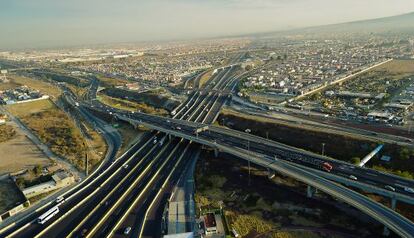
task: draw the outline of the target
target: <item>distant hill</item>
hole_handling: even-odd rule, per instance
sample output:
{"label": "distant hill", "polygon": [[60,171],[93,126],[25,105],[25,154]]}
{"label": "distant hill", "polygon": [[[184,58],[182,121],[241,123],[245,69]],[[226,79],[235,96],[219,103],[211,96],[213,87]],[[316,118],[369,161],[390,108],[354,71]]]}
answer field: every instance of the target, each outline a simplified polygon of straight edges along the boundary
{"label": "distant hill", "polygon": [[271,32],[259,34],[253,34],[256,36],[277,35],[289,33],[343,33],[347,32],[354,33],[362,32],[367,33],[388,33],[397,32],[414,33],[414,12],[411,13],[388,17],[365,20],[343,23],[311,27],[295,29],[286,31]]}
{"label": "distant hill", "polygon": [[381,18],[366,20],[337,24],[316,27],[308,28],[308,30],[327,31],[335,31],[360,32],[364,31],[375,32],[385,32],[392,31],[390,32],[401,31],[414,31],[414,11],[413,13]]}

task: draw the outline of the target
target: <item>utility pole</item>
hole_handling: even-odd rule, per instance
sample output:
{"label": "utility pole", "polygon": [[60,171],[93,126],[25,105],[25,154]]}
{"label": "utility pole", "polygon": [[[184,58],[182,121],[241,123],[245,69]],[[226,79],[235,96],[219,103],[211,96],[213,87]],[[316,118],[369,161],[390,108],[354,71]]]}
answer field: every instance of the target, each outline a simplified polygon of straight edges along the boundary
{"label": "utility pole", "polygon": [[325,143],[322,143],[322,153],[320,154],[324,155],[325,149]]}
{"label": "utility pole", "polygon": [[[87,149],[85,149],[85,172],[86,178],[88,175],[88,156]],[[84,148],[86,148],[85,141],[84,144],[83,142]]]}
{"label": "utility pole", "polygon": [[[251,171],[250,160],[248,160],[248,186],[252,185],[251,184]],[[249,152],[250,150],[250,141],[251,140],[247,139],[247,148]],[[246,129],[245,131],[246,133],[250,133],[251,131],[250,129]]]}

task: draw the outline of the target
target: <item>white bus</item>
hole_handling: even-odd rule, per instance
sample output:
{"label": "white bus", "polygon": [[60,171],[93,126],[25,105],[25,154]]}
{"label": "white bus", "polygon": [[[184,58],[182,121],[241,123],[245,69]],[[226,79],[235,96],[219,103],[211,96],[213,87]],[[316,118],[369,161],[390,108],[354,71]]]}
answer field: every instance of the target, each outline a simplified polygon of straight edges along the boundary
{"label": "white bus", "polygon": [[59,213],[59,209],[58,206],[54,206],[54,207],[50,209],[39,217],[37,220],[38,223],[40,224],[44,224],[46,222],[58,213]]}

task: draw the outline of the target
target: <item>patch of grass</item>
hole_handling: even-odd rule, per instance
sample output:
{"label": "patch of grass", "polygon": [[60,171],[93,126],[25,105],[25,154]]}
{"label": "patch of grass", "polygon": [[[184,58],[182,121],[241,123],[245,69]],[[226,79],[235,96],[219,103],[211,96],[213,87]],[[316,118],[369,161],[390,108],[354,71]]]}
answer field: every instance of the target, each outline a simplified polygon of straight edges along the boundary
{"label": "patch of grass", "polygon": [[42,142],[49,146],[50,150],[58,155],[66,158],[79,169],[84,169],[84,158],[86,147],[83,145],[84,141],[79,131],[65,113],[56,108],[52,108],[47,110],[22,117],[21,120],[36,133]]}
{"label": "patch of grass", "polygon": [[274,233],[270,236],[273,238],[317,238],[322,237],[314,233],[307,231],[279,231]]}
{"label": "patch of grass", "polygon": [[103,87],[112,87],[126,85],[124,84],[131,83],[128,81],[123,79],[107,77],[106,76],[98,75],[97,77],[100,81]]}
{"label": "patch of grass", "polygon": [[44,99],[46,100],[41,100],[30,102],[25,103],[8,105],[6,106],[7,110],[15,116],[18,117],[23,117],[36,113],[42,112],[55,108],[55,106],[50,100]]}
{"label": "patch of grass", "polygon": [[134,111],[140,111],[145,113],[157,115],[163,115],[161,116],[169,115],[167,111],[163,109],[159,109],[148,105],[144,103],[131,102],[131,101],[126,100],[112,97],[102,94],[99,95],[99,100],[103,103],[112,107],[113,107],[125,110]]}
{"label": "patch of grass", "polygon": [[268,232],[274,229],[273,224],[269,223],[258,217],[250,215],[233,215],[233,214],[226,217],[229,221],[230,222],[230,226],[236,230],[241,236],[245,236],[251,232],[254,231],[258,233],[261,233]]}
{"label": "patch of grass", "polygon": [[[199,83],[198,87],[201,88],[212,76],[213,70],[210,70],[208,71],[200,77]],[[195,87],[197,86],[196,84]]]}
{"label": "patch of grass", "polygon": [[16,135],[16,131],[15,130],[12,126],[8,125],[0,125],[0,143],[3,142],[7,141],[11,139]]}

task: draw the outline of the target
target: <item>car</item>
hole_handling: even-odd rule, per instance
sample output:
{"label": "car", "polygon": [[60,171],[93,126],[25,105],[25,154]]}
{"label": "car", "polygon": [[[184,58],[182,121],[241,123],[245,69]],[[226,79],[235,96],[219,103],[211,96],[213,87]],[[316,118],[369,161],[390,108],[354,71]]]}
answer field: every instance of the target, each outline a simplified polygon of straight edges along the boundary
{"label": "car", "polygon": [[384,187],[388,190],[395,192],[397,190],[395,188],[389,185],[387,185]]}
{"label": "car", "polygon": [[356,176],[352,175],[350,175],[349,178],[353,180],[358,180]]}
{"label": "car", "polygon": [[123,233],[125,234],[123,235],[128,235],[130,233],[131,229],[131,227],[127,227],[125,228]]}
{"label": "car", "polygon": [[325,171],[330,172],[333,168],[333,167],[330,163],[326,162],[325,161],[322,165],[322,167]]}
{"label": "car", "polygon": [[414,193],[414,189],[409,187],[404,187],[404,191],[405,191],[409,193]]}
{"label": "car", "polygon": [[126,164],[122,166],[124,167],[122,168],[127,169],[129,165],[127,164]]}
{"label": "car", "polygon": [[176,127],[177,130],[181,130],[181,127]]}
{"label": "car", "polygon": [[60,196],[56,198],[56,203],[63,203],[65,200],[66,199],[62,196]]}
{"label": "car", "polygon": [[171,123],[171,121],[169,120],[165,121],[168,123]]}

